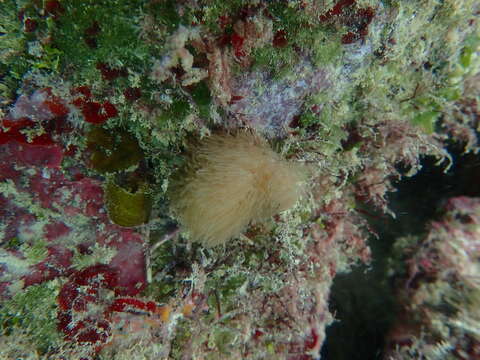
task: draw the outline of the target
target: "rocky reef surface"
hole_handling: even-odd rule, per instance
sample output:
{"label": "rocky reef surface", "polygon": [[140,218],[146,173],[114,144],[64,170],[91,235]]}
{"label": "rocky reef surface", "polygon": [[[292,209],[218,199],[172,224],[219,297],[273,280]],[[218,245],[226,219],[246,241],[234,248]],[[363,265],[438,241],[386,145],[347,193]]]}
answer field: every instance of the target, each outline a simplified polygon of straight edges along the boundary
{"label": "rocky reef surface", "polygon": [[[209,0],[2,0],[0,10],[0,359],[287,359],[474,359],[480,357],[479,180],[480,6],[476,0],[325,0],[233,1]],[[250,224],[241,236],[209,249],[193,241],[171,210],[168,193],[170,182],[196,144],[211,134],[233,133],[248,130],[265,139],[282,157],[306,169],[305,192],[295,206],[264,221]],[[375,325],[383,307],[389,321],[381,320],[383,332],[371,338],[358,330],[347,345],[337,326]],[[438,172],[436,180],[458,185],[456,193],[420,180],[421,168]],[[418,192],[398,191],[404,180],[424,185]],[[362,300],[354,306],[347,305],[363,285]],[[406,217],[401,208],[405,202],[414,203]],[[353,289],[342,300],[342,286]]]}

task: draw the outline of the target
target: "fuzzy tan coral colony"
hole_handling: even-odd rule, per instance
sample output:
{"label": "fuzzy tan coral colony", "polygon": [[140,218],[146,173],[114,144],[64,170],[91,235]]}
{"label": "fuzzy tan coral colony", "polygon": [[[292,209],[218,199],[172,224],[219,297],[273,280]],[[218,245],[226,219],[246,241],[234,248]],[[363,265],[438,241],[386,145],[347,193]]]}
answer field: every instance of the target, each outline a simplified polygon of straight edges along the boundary
{"label": "fuzzy tan coral colony", "polygon": [[194,241],[198,241],[207,246],[216,246],[238,235],[250,224],[264,219],[293,206],[301,194],[301,171],[298,165],[287,161],[271,149],[266,140],[251,132],[241,132],[234,134],[212,135],[203,141],[193,152],[184,171],[174,180],[169,192],[173,210],[191,235]]}

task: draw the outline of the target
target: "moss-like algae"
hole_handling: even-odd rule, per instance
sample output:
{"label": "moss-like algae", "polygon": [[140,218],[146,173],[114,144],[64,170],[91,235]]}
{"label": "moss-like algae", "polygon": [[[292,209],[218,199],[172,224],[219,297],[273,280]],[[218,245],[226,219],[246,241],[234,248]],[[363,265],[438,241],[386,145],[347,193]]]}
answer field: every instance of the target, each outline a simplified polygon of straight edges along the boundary
{"label": "moss-like algae", "polygon": [[209,119],[210,110],[211,96],[209,88],[204,80],[194,87],[191,94],[195,102],[198,107],[200,116],[205,119]]}
{"label": "moss-like algae", "polygon": [[[32,345],[35,346],[38,353],[43,354],[59,345],[62,340],[62,336],[57,330],[56,320],[57,312],[57,297],[59,290],[59,283],[55,280],[38,285],[33,285],[16,294],[12,299],[2,303],[2,308],[0,312],[1,336],[23,336],[30,340]],[[11,349],[2,349],[3,354],[8,354]]]}
{"label": "moss-like algae", "polygon": [[115,58],[115,65],[134,67],[142,66],[148,60],[150,55],[145,45],[140,41],[139,34],[140,30],[136,21],[141,13],[141,5],[136,1],[97,1],[89,0],[80,2],[72,1],[62,1],[61,6],[65,9],[53,23],[51,28],[53,42],[52,46],[62,51],[62,67],[75,66],[75,77],[79,78],[86,75],[85,71],[99,62],[108,63]]}
{"label": "moss-like algae", "polygon": [[18,17],[18,13],[21,9],[21,4],[13,0],[9,0],[0,2],[0,32],[1,36],[0,47],[0,101],[2,102],[14,98],[16,90],[20,84],[23,76],[29,69],[31,56],[26,53],[27,45],[27,39],[25,34],[22,30],[22,23]]}

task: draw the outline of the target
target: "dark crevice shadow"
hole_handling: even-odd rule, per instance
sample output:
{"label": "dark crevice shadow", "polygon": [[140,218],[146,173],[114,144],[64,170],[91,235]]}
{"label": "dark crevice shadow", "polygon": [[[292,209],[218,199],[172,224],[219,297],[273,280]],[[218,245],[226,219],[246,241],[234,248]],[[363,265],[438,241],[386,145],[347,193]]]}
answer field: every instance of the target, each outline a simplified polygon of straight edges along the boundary
{"label": "dark crevice shadow", "polygon": [[461,196],[480,197],[480,154],[463,154],[453,146],[449,150],[453,159],[453,163],[449,171],[445,173],[445,163],[439,166],[433,157],[425,157],[422,161],[422,170],[411,178],[405,178],[395,184],[397,191],[389,194],[389,205],[396,215],[395,219],[380,213],[370,207],[361,204],[367,214],[372,214],[367,219],[373,230],[378,234],[378,239],[372,236],[369,240],[373,260],[370,267],[358,266],[351,273],[337,276],[334,280],[330,297],[330,309],[338,321],[327,328],[327,337],[322,350],[322,360],[357,360],[382,359],[385,337],[395,316],[394,282],[388,272],[389,268],[388,261],[394,258],[393,245],[396,239],[408,235],[420,235],[427,232],[429,222],[442,216],[442,205],[451,197]]}

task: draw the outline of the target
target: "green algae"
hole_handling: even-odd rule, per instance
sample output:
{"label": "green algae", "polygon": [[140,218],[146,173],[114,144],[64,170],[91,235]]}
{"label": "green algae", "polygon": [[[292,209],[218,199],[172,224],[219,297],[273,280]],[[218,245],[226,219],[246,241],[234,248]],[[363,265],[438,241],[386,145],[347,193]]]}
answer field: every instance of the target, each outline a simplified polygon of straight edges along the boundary
{"label": "green algae", "polygon": [[[43,354],[52,349],[58,347],[61,343],[63,337],[57,330],[56,320],[57,314],[57,297],[59,290],[59,281],[50,281],[37,285],[32,285],[13,296],[13,298],[2,303],[2,307],[0,311],[0,335],[7,336],[24,337],[32,343],[36,348],[38,353]],[[7,349],[1,349],[8,353]]]}
{"label": "green algae", "polygon": [[184,120],[186,116],[190,113],[191,108],[189,103],[187,100],[180,97],[181,98],[175,98],[168,108],[158,117],[158,121],[160,126],[165,123],[169,121],[176,121],[180,122]]}
{"label": "green algae", "polygon": [[139,28],[136,21],[141,13],[141,5],[136,1],[131,0],[125,1],[107,1],[87,0],[80,3],[73,1],[62,1],[61,5],[65,9],[52,24],[52,32],[53,46],[62,52],[61,64],[63,68],[74,65],[76,68],[75,77],[80,77],[89,74],[84,71],[99,62],[108,63],[115,59],[114,65],[119,65],[133,67],[143,66],[149,57],[146,46],[142,43],[139,37]]}
{"label": "green algae", "polygon": [[18,237],[12,237],[11,239],[7,241],[4,245],[5,249],[10,250],[17,250],[21,246],[22,242]]}
{"label": "green algae", "polygon": [[202,20],[207,28],[211,31],[217,33],[223,30],[220,24],[220,17],[233,18],[238,15],[239,12],[242,7],[248,5],[245,1],[239,0],[226,1],[218,0],[201,0],[201,12],[198,17]]}
{"label": "green algae", "polygon": [[289,46],[282,48],[277,48],[272,45],[266,45],[266,46],[254,49],[252,56],[254,60],[254,68],[257,68],[261,70],[266,70],[270,71],[274,78],[279,79],[291,73],[291,67],[301,59],[291,46]]}
{"label": "green algae", "polygon": [[312,46],[311,44],[312,52],[312,60],[315,65],[320,67],[329,65],[341,60],[344,50],[344,48],[341,43],[341,40],[338,34],[326,32],[321,30],[313,37]]}
{"label": "green algae", "polygon": [[152,2],[147,5],[148,11],[155,19],[157,23],[165,27],[168,32],[172,32],[177,29],[182,19],[182,17],[179,12],[177,8],[177,2],[173,0],[167,0],[165,1],[160,1]]}
{"label": "green algae", "polygon": [[235,342],[237,335],[230,329],[220,328],[213,332],[210,340],[209,345],[214,344],[219,353],[223,355],[231,355],[235,348]]}
{"label": "green algae", "polygon": [[29,70],[31,57],[26,53],[27,45],[27,39],[22,28],[22,23],[18,17],[18,13],[22,6],[13,0],[0,2],[0,32],[1,36],[0,47],[0,98],[10,99],[15,96],[15,92],[19,85],[24,74]]}
{"label": "green algae", "polygon": [[440,114],[438,111],[428,111],[420,113],[412,118],[412,123],[415,125],[420,126],[427,134],[431,134],[435,131],[434,130],[435,123],[438,118]]}
{"label": "green algae", "polygon": [[223,310],[229,311],[233,309],[235,305],[234,299],[239,293],[240,288],[247,286],[249,281],[248,273],[229,272],[228,269],[217,269],[218,274],[226,274],[217,279],[213,278],[209,279],[207,283],[206,287],[218,293],[218,299],[212,298],[213,303],[219,301],[222,305]]}
{"label": "green algae", "polygon": [[20,250],[24,255],[27,261],[32,265],[37,264],[43,261],[47,258],[48,254],[48,246],[47,248],[48,243],[42,239],[33,242],[33,244],[29,244],[25,243],[20,246]]}
{"label": "green algae", "polygon": [[117,253],[117,250],[112,247],[101,245],[96,242],[93,246],[90,246],[87,254],[80,252],[77,247],[72,248],[73,256],[71,260],[72,266],[74,268],[77,270],[81,270],[90,266],[98,264],[108,264],[114,257]]}
{"label": "green algae", "polygon": [[280,32],[284,33],[287,41],[285,45],[277,46],[274,44],[269,44],[254,50],[253,57],[255,66],[270,69],[279,78],[290,74],[291,67],[300,61],[301,57],[307,55],[316,66],[326,66],[332,64],[341,59],[343,52],[343,47],[341,43],[341,37],[338,31],[328,26],[322,24],[314,17],[308,14],[299,7],[290,5],[286,2],[273,2],[266,8],[273,18],[274,33]]}
{"label": "green algae", "polygon": [[191,93],[193,99],[198,107],[200,116],[205,119],[208,119],[210,114],[210,110],[211,96],[209,88],[205,81],[202,81],[194,87]]}

